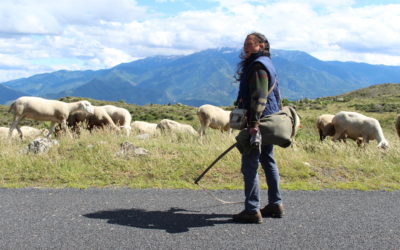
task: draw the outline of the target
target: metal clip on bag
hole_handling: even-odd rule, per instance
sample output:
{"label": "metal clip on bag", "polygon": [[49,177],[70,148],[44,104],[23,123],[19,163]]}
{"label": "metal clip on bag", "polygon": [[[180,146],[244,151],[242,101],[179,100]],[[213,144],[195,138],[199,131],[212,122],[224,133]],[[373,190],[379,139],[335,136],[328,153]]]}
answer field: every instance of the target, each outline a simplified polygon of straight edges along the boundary
{"label": "metal clip on bag", "polygon": [[229,125],[230,123],[230,128],[240,130],[244,129],[246,126],[247,121],[246,118],[246,114],[247,110],[246,109],[242,109],[236,108],[231,112],[230,116],[230,120]]}

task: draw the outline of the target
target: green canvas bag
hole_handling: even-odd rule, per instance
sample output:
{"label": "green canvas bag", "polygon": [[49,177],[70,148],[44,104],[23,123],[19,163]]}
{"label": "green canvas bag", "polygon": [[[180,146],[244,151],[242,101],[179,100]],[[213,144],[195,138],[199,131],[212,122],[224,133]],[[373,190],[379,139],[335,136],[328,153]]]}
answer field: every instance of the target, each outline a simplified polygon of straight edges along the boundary
{"label": "green canvas bag", "polygon": [[[276,113],[263,117],[260,121],[259,127],[262,139],[262,145],[272,144],[277,145],[284,148],[289,147],[292,143],[292,139],[296,133],[298,128],[300,124],[300,120],[294,107],[290,106],[284,106],[282,110]],[[247,129],[242,129],[236,137],[237,145],[238,150],[242,153],[251,151],[250,140],[250,135]]]}

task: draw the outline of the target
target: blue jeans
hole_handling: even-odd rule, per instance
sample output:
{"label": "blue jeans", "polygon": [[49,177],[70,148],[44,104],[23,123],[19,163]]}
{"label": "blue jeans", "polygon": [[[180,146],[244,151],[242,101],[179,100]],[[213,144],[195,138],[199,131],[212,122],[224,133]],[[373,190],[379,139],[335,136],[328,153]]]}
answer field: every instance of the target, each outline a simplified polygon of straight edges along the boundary
{"label": "blue jeans", "polygon": [[256,150],[248,154],[244,153],[242,155],[242,163],[241,170],[243,174],[244,178],[245,206],[245,211],[255,211],[260,209],[260,191],[259,176],[257,172],[258,168],[260,162],[265,173],[266,177],[266,182],[268,186],[268,204],[279,204],[282,202],[279,188],[279,184],[280,180],[278,168],[273,156],[273,144],[269,145],[263,145],[261,148],[261,153]]}

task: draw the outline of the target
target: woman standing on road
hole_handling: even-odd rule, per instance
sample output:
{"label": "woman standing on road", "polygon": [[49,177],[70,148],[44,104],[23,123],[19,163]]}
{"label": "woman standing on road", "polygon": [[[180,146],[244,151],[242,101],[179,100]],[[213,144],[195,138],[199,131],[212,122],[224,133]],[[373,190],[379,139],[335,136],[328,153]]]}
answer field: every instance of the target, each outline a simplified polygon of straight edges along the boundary
{"label": "woman standing on road", "polygon": [[[261,33],[254,32],[248,35],[245,40],[241,57],[242,61],[239,63],[237,71],[237,78],[240,82],[238,97],[236,101],[237,106],[247,110],[247,129],[251,136],[249,139],[253,147],[251,151],[242,153],[241,168],[244,178],[245,204],[245,209],[240,213],[233,215],[233,220],[237,222],[254,223],[263,223],[262,217],[275,217],[279,218],[283,216],[283,208],[279,185],[280,178],[278,168],[273,155],[273,144],[259,146],[260,140],[257,144],[257,138],[260,134],[259,129],[259,122],[260,118],[279,111],[280,97],[276,71],[270,58],[270,47],[267,38]],[[268,203],[264,208],[260,209],[260,190],[259,177],[257,172],[259,161],[261,164],[266,176],[266,180],[268,187]],[[267,91],[271,91],[269,95]]]}

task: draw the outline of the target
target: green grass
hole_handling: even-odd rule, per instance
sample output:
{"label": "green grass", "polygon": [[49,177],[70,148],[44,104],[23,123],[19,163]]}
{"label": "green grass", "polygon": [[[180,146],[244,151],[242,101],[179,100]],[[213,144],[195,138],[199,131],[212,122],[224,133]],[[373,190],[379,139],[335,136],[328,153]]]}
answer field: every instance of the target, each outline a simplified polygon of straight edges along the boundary
{"label": "green grass", "polygon": [[[91,134],[84,131],[80,137],[75,139],[65,136],[59,138],[60,145],[53,148],[47,153],[38,155],[27,155],[21,152],[30,141],[1,141],[0,166],[0,187],[72,187],[76,188],[99,187],[164,188],[199,188],[192,182],[214,159],[234,142],[234,135],[223,134],[214,130],[208,130],[207,136],[201,139],[195,136],[183,135],[162,135],[154,136],[147,140],[136,139],[133,135],[128,138],[103,131],[98,131]],[[400,163],[399,141],[394,132],[384,131],[391,144],[391,148],[386,151],[378,150],[374,141],[364,148],[359,148],[354,142],[342,143],[334,143],[328,140],[322,143],[318,141],[316,131],[310,131],[310,128],[302,128],[296,139],[294,146],[287,149],[276,147],[275,152],[281,175],[281,185],[283,189],[296,190],[343,189],[378,190],[389,190],[400,189]],[[200,182],[211,189],[241,189],[243,184],[240,169],[240,154],[235,148],[211,169]],[[149,154],[144,156],[128,157],[117,156],[123,141],[128,141],[135,145],[149,150]],[[260,171],[261,178],[264,178],[262,171]]]}
{"label": "green grass", "polygon": [[[194,180],[218,155],[235,142],[235,134],[229,135],[208,128],[206,137],[201,138],[182,134],[174,135],[156,135],[147,140],[136,139],[134,134],[129,137],[113,134],[105,131],[83,132],[79,138],[71,138],[65,135],[58,138],[60,145],[53,148],[48,153],[37,155],[27,155],[21,152],[30,141],[0,139],[0,187],[12,188],[19,187],[51,187],[55,188],[72,187],[77,188],[100,187],[161,188],[180,188],[197,189]],[[400,190],[400,141],[395,131],[394,124],[397,111],[366,112],[362,109],[366,106],[382,102],[381,98],[371,97],[353,97],[345,99],[323,98],[315,100],[301,100],[292,104],[296,105],[302,121],[302,127],[296,137],[293,147],[285,148],[275,147],[275,157],[278,163],[281,177],[281,188],[288,190],[352,189],[363,190]],[[321,143],[315,127],[315,120],[318,115],[325,113],[334,114],[342,110],[355,111],[379,119],[386,137],[391,147],[387,150],[376,149],[377,141],[372,141],[365,147],[359,148],[353,140],[346,143],[333,143],[329,138]],[[234,148],[206,174],[200,183],[211,189],[243,189],[243,183],[240,168],[240,153]],[[155,122],[167,118],[190,124],[197,129],[199,125],[195,112],[196,108],[183,105],[153,105],[139,106],[120,103],[111,103],[128,108],[136,120],[145,120]],[[149,150],[149,155],[133,157],[121,157],[117,153],[120,149],[120,144],[126,141]],[[6,112],[8,107],[0,106],[0,126],[9,126],[12,116]],[[25,124],[37,127],[46,127],[48,124],[26,120]],[[395,95],[387,98],[386,104],[398,102]],[[150,119],[140,119],[147,114],[152,114]],[[90,100],[98,105],[108,103]],[[260,167],[260,178],[265,178]],[[265,182],[261,180],[262,187],[266,188]]]}

